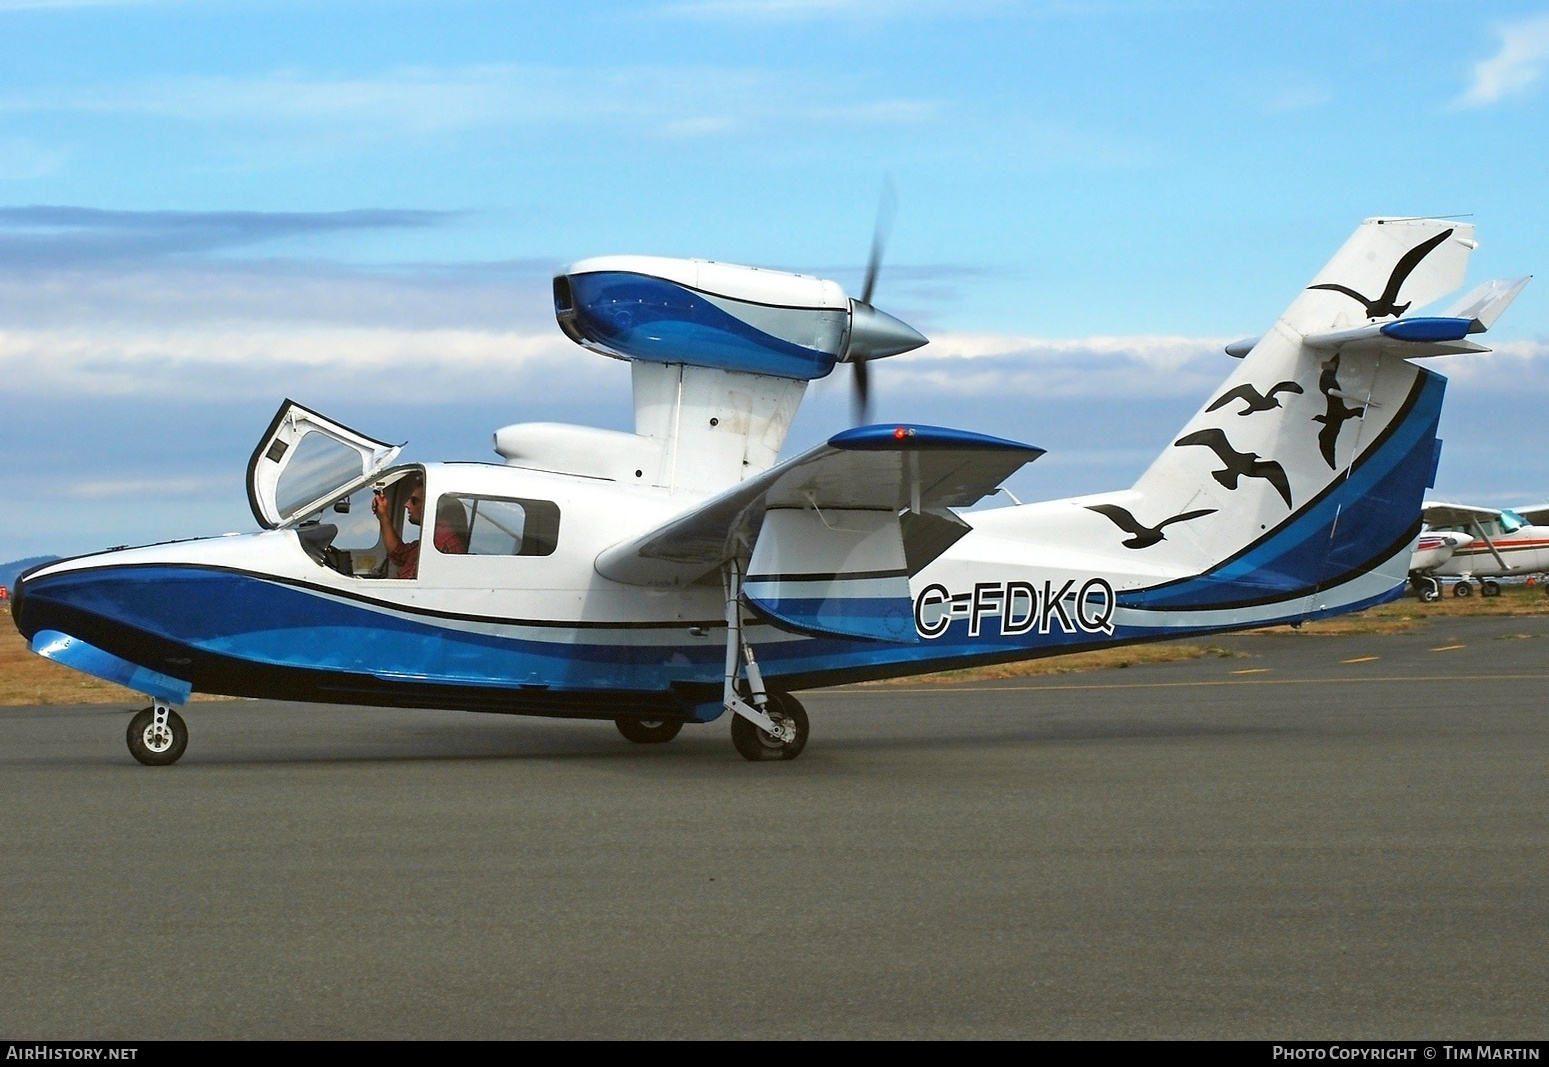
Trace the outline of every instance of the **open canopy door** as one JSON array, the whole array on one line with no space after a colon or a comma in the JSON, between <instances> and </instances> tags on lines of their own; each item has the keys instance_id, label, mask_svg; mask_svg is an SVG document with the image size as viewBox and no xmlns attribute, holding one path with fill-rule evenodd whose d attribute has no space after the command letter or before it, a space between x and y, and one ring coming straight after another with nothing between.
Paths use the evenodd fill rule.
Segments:
<instances>
[{"instance_id":1,"label":"open canopy door","mask_svg":"<svg viewBox=\"0 0 1549 1067\"><path fill-rule=\"evenodd\" d=\"M251 457L248 467L248 490L250 505L257 521L266 528L274 528L323 504L342 489L371 476L391 464L403 448L372 439L287 399L282 405Z\"/></svg>"}]
</instances>

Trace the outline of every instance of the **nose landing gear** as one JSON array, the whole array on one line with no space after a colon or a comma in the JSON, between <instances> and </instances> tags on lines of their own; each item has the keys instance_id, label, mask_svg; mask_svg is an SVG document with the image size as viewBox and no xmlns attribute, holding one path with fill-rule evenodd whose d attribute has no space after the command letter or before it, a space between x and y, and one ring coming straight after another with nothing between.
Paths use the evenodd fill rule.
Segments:
<instances>
[{"instance_id":1,"label":"nose landing gear","mask_svg":"<svg viewBox=\"0 0 1549 1067\"><path fill-rule=\"evenodd\" d=\"M185 751L188 740L188 730L182 717L168 705L159 700L140 711L130 721L126 738L130 752L138 762L149 766L164 766L176 762Z\"/></svg>"}]
</instances>

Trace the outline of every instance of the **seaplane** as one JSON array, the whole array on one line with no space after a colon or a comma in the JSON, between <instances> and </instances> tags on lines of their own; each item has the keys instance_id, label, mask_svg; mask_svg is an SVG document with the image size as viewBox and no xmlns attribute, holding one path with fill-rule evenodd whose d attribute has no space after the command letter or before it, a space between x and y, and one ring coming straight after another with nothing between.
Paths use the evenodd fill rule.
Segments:
<instances>
[{"instance_id":1,"label":"seaplane","mask_svg":"<svg viewBox=\"0 0 1549 1067\"><path fill-rule=\"evenodd\" d=\"M857 297L829 279L706 261L619 255L581 260L552 279L557 326L582 349L631 363L635 432L536 422L494 431L495 462L398 463L399 448L287 400L249 460L246 485L258 532L108 551L37 566L17 582L12 618L37 654L144 694L150 703L128 721L128 749L141 764L173 764L189 743L181 708L193 692L313 702L613 720L625 740L649 746L727 716L734 749L749 761L794 760L808 743L809 719L796 693L812 688L1302 620L1362 609L1402 595L1441 448L1436 435L1446 381L1415 358L1484 349L1469 338L1492 324L1524 281L1489 282L1438 317L1406 314L1460 287L1474 242L1472 226L1438 218L1368 218L1263 336L1228 348L1240 361L1128 490L972 511L1043 449L967 430L866 420L782 460L787 431L809 384L848 363L864 400L869 364L925 345L922 334L872 305L878 244Z\"/></svg>"},{"instance_id":2,"label":"seaplane","mask_svg":"<svg viewBox=\"0 0 1549 1067\"><path fill-rule=\"evenodd\" d=\"M1442 597L1442 577L1456 577L1451 589L1455 597L1468 597L1476 590L1485 598L1501 595L1500 578L1539 575L1549 572L1549 504L1513 509L1428 501L1421 508L1425 528L1411 562L1410 584L1421 601L1434 602Z\"/></svg>"}]
</instances>

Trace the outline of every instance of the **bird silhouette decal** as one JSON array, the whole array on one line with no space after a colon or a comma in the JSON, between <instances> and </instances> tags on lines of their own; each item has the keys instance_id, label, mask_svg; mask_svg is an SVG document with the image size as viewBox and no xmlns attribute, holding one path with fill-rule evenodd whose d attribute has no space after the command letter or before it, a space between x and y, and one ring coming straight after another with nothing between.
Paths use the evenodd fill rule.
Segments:
<instances>
[{"instance_id":1,"label":"bird silhouette decal","mask_svg":"<svg viewBox=\"0 0 1549 1067\"><path fill-rule=\"evenodd\" d=\"M1351 418L1363 417L1366 410L1365 406L1351 407L1346 405L1341 397L1335 393L1340 389L1337 377L1341 357L1336 353L1323 368L1319 382L1319 389L1327 399L1326 414L1314 416L1312 421L1322 423L1323 427L1318 434L1320 452L1331 469L1336 467L1335 449L1344 422Z\"/></svg>"},{"instance_id":2,"label":"bird silhouette decal","mask_svg":"<svg viewBox=\"0 0 1549 1067\"><path fill-rule=\"evenodd\" d=\"M1412 272L1427 255L1453 234L1454 229L1448 229L1412 248L1399 259L1392 272L1383 293L1375 299L1371 299L1343 285L1332 283L1324 283L1313 285L1307 288L1336 291L1351 297L1365 306L1368 318L1373 319L1389 316L1400 316L1410 308L1412 301L1399 305L1395 303L1402 286Z\"/></svg>"},{"instance_id":3,"label":"bird silhouette decal","mask_svg":"<svg viewBox=\"0 0 1549 1067\"><path fill-rule=\"evenodd\" d=\"M1230 490L1237 490L1239 478L1245 477L1266 479L1279 493L1289 508L1293 502L1286 472L1279 463L1271 460L1261 460L1257 453L1245 453L1234 450L1222 429L1211 427L1186 435L1175 442L1175 447L1197 445L1207 447L1215 453L1225 469L1213 472L1213 477L1224 487Z\"/></svg>"},{"instance_id":4,"label":"bird silhouette decal","mask_svg":"<svg viewBox=\"0 0 1549 1067\"><path fill-rule=\"evenodd\" d=\"M1167 518L1153 527L1143 525L1126 509L1114 504L1087 505L1087 509L1106 516L1121 530L1134 536L1122 542L1123 548L1138 549L1150 547L1165 539L1162 529L1171 524L1182 522L1214 513L1218 509L1205 509L1189 511Z\"/></svg>"},{"instance_id":5,"label":"bird silhouette decal","mask_svg":"<svg viewBox=\"0 0 1549 1067\"><path fill-rule=\"evenodd\" d=\"M1277 394L1281 392L1301 394L1305 390L1294 381L1282 381L1271 387L1266 393L1262 394L1251 384L1245 384L1228 391L1208 406L1207 411L1214 411L1235 400L1243 400L1247 406L1236 413L1241 416L1269 410L1282 406Z\"/></svg>"}]
</instances>

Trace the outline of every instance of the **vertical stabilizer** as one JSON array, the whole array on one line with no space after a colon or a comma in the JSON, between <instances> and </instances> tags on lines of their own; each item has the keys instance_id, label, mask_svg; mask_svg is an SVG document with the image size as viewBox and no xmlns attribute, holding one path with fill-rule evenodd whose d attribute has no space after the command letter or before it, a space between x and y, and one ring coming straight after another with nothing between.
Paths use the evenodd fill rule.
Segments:
<instances>
[{"instance_id":1,"label":"vertical stabilizer","mask_svg":"<svg viewBox=\"0 0 1549 1067\"><path fill-rule=\"evenodd\" d=\"M1462 285L1471 251L1476 247L1473 225L1448 220L1375 218L1366 220L1281 317L1277 325L1303 335L1365 324L1371 321L1404 315L1458 289Z\"/></svg>"},{"instance_id":2,"label":"vertical stabilizer","mask_svg":"<svg viewBox=\"0 0 1549 1067\"><path fill-rule=\"evenodd\" d=\"M1040 536L1095 546L1135 575L1119 593L1120 617L1137 626L1210 626L1302 617L1388 599L1402 586L1426 488L1433 482L1439 449L1435 434L1446 380L1404 358L1401 343L1381 346L1329 343L1329 332L1385 323L1459 288L1474 243L1472 226L1435 219L1370 219L1364 222L1190 419L1129 491L1026 509Z\"/></svg>"},{"instance_id":3,"label":"vertical stabilizer","mask_svg":"<svg viewBox=\"0 0 1549 1067\"><path fill-rule=\"evenodd\" d=\"M1445 380L1392 352L1315 349L1303 343L1304 336L1391 318L1443 296L1461 285L1473 243L1473 227L1449 221L1421 219L1370 219L1363 223L1135 484L1130 509L1150 522L1191 514L1159 549L1193 573L1186 579L1163 583L1133 599L1137 606L1208 610L1275 602L1313 613L1334 607L1328 591L1373 571L1377 574L1359 590L1387 595L1403 580L1408 549L1416 533L1423 494L1434 478L1437 426Z\"/></svg>"}]
</instances>

